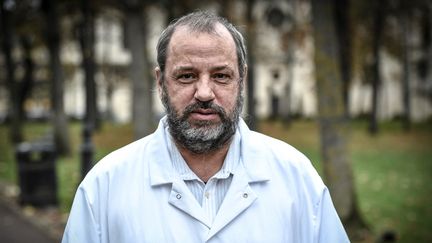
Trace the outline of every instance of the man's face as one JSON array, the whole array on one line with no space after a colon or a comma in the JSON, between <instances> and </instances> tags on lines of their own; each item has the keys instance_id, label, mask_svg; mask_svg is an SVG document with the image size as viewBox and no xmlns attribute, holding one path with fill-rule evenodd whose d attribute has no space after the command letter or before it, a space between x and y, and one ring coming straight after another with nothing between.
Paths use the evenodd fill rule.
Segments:
<instances>
[{"instance_id":1,"label":"man's face","mask_svg":"<svg viewBox=\"0 0 432 243\"><path fill-rule=\"evenodd\" d=\"M235 131L242 105L242 101L240 81L235 44L230 34L222 25L218 24L216 28L216 33L197 33L189 31L186 27L178 27L171 38L163 78L160 69L156 69L159 91L167 111L169 125L171 134L178 143L194 153L203 153L218 149L231 138Z\"/></svg>"}]
</instances>

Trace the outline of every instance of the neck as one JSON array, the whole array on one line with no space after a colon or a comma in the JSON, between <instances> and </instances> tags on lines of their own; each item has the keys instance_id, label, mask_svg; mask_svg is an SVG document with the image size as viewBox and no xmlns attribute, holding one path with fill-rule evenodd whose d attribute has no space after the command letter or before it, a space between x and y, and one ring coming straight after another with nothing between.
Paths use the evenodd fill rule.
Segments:
<instances>
[{"instance_id":1,"label":"neck","mask_svg":"<svg viewBox=\"0 0 432 243\"><path fill-rule=\"evenodd\" d=\"M226 144L217 150L205 153L199 154L194 153L188 150L182 146L176 145L180 153L186 162L189 167L202 181L206 182L214 175L220 170L223 164L229 148L230 142L227 142Z\"/></svg>"}]
</instances>

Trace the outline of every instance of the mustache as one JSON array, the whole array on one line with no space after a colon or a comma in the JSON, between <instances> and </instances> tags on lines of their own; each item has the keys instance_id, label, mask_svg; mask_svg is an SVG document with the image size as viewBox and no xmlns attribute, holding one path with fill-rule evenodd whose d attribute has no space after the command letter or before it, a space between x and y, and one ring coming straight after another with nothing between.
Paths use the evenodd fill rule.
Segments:
<instances>
[{"instance_id":1,"label":"mustache","mask_svg":"<svg viewBox=\"0 0 432 243\"><path fill-rule=\"evenodd\" d=\"M198 101L194 103L187 106L185 109L183 113L183 119L186 119L190 114L199 109L209 109L218 114L222 120L226 119L227 117L227 115L225 111L222 107L217 105L212 102L214 101L209 101L201 102L203 101Z\"/></svg>"}]
</instances>

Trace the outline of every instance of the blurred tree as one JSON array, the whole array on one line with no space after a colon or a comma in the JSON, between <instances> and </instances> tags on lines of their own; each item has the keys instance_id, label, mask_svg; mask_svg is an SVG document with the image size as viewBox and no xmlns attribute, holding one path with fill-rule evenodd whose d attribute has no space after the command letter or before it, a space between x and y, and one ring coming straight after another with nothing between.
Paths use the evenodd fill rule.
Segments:
<instances>
[{"instance_id":1,"label":"blurred tree","mask_svg":"<svg viewBox=\"0 0 432 243\"><path fill-rule=\"evenodd\" d=\"M153 80L151 75L147 48L147 42L146 27L144 12L147 6L146 1L134 0L121 1L121 6L123 7L125 14L125 35L127 47L129 48L132 58L129 70L130 76L132 83L132 115L135 140L151 133L153 128L153 118L154 118L152 106L152 88Z\"/></svg>"},{"instance_id":2,"label":"blurred tree","mask_svg":"<svg viewBox=\"0 0 432 243\"><path fill-rule=\"evenodd\" d=\"M81 0L81 4L82 20L80 24L79 33L79 41L81 46L82 56L82 66L84 70L85 76L86 105L85 122L92 128L98 128L100 125L100 121L99 110L97 104L97 89L96 85L95 78L96 67L94 59L95 49L94 51L95 39L95 21L94 16L95 14L94 1L85 0Z\"/></svg>"},{"instance_id":3,"label":"blurred tree","mask_svg":"<svg viewBox=\"0 0 432 243\"><path fill-rule=\"evenodd\" d=\"M340 50L339 54L340 56L339 60L341 72L342 84L342 89L344 106L344 110L347 117L349 117L349 89L351 81L352 65L351 57L352 53L351 28L351 15L350 0L335 0L335 13L336 31L338 39Z\"/></svg>"},{"instance_id":4,"label":"blurred tree","mask_svg":"<svg viewBox=\"0 0 432 243\"><path fill-rule=\"evenodd\" d=\"M14 27L12 10L13 6L13 2L1 0L0 3L1 24L2 34L1 38L2 42L2 47L4 55L6 69L6 73L7 85L9 92L9 108L8 112L10 128L9 126L9 136L10 141L14 143L18 143L22 141L23 137L22 136L21 121L19 118L19 100L18 87L17 83L15 79L15 64L12 56L13 42L12 38L14 37L13 31Z\"/></svg>"},{"instance_id":5,"label":"blurred tree","mask_svg":"<svg viewBox=\"0 0 432 243\"><path fill-rule=\"evenodd\" d=\"M355 47L354 65L365 67L364 73L365 81L372 86L372 105L369 120L369 133L376 134L379 130L378 119L378 115L381 111L378 108L382 78L381 76L382 70L382 63L380 55L384 52L390 55L391 59L398 59L401 64L401 77L400 77L402 105L401 119L404 129L409 129L411 123L410 119L412 111L411 96L414 91L412 83L415 77L414 72L418 71L419 77L423 77L427 72L427 54L421 60L418 70L414 69L417 59L423 55L414 54L416 41L415 40L420 37L418 31L414 26L422 26L421 21L416 20L415 16L418 12L427 11L428 0L414 0L410 1L398 0L366 1L353 1L354 22L353 27L354 42L358 41ZM426 48L423 53L427 53Z\"/></svg>"},{"instance_id":6,"label":"blurred tree","mask_svg":"<svg viewBox=\"0 0 432 243\"><path fill-rule=\"evenodd\" d=\"M432 1L427 1L426 4L426 18L424 31L425 35L425 42L425 47L427 55L426 59L427 61L426 62L427 74L425 78L426 83L429 85L427 89L426 94L429 98L429 99L432 103Z\"/></svg>"},{"instance_id":7,"label":"blurred tree","mask_svg":"<svg viewBox=\"0 0 432 243\"><path fill-rule=\"evenodd\" d=\"M373 16L372 37L372 53L373 57L372 72L372 109L370 115L369 127L369 131L372 135L378 133L378 105L379 91L381 84L381 69L380 48L382 40L383 35L385 16L386 13L385 8L386 4L386 0L382 0L380 1L376 1L372 3L373 9Z\"/></svg>"},{"instance_id":8,"label":"blurred tree","mask_svg":"<svg viewBox=\"0 0 432 243\"><path fill-rule=\"evenodd\" d=\"M395 15L399 21L401 28L403 75L403 87L402 91L403 97L403 108L402 125L405 130L411 129L411 115L413 107L411 101L413 92L417 92L417 94L428 99L432 103L432 2L428 0L415 0L409 1L395 0ZM416 75L420 82L412 86L412 81ZM414 52L416 48L421 52ZM416 40L413 36L418 38L416 44ZM420 28L416 29L417 25ZM417 75L412 74L417 73Z\"/></svg>"},{"instance_id":9,"label":"blurred tree","mask_svg":"<svg viewBox=\"0 0 432 243\"><path fill-rule=\"evenodd\" d=\"M410 60L409 56L410 54L409 37L410 33L409 29L410 19L410 9L407 10L406 6L405 1L400 1L399 5L397 10L401 27L402 59L403 70L402 83L403 114L402 116L403 126L404 130L410 130L411 124L411 100L410 77Z\"/></svg>"},{"instance_id":10,"label":"blurred tree","mask_svg":"<svg viewBox=\"0 0 432 243\"><path fill-rule=\"evenodd\" d=\"M60 39L59 26L60 20L58 16L57 4L57 0L42 0L41 7L45 17L46 41L50 56L50 65L52 88L52 95L51 100L53 112L54 138L54 142L58 153L62 155L66 155L70 154L71 148L70 149L69 132L67 118L64 111L64 103L63 99L64 93L64 76L62 66L60 59Z\"/></svg>"},{"instance_id":11,"label":"blurred tree","mask_svg":"<svg viewBox=\"0 0 432 243\"><path fill-rule=\"evenodd\" d=\"M300 11L301 0L286 0L286 4L289 8L283 6L284 2L280 1L281 2L275 1L270 3L266 11L266 19L267 23L280 32L281 46L281 50L284 56L284 62L287 75L285 76L286 81L282 81L282 87L275 88L273 85L274 92L278 89L282 89L279 93L279 98L274 100L273 101L281 100L278 108L274 107L273 109L278 111L284 123L285 127L289 127L291 123L293 114L291 109L292 99L292 87L294 75L295 53L296 48L304 44L304 39L303 39L305 32L305 25L300 22L296 13ZM275 81L281 77L281 78L286 75L279 75L280 70L274 69L272 71L273 81Z\"/></svg>"},{"instance_id":12,"label":"blurred tree","mask_svg":"<svg viewBox=\"0 0 432 243\"><path fill-rule=\"evenodd\" d=\"M30 35L23 33L20 38L21 45L23 52L23 63L24 73L22 81L19 86L19 96L18 100L19 118L22 122L26 117L24 107L24 103L26 99L29 95L33 87L34 81L33 72L34 74L35 65L32 58L31 52L33 48L34 40Z\"/></svg>"},{"instance_id":13,"label":"blurred tree","mask_svg":"<svg viewBox=\"0 0 432 243\"><path fill-rule=\"evenodd\" d=\"M418 7L421 14L420 22L421 40L421 50L422 56L417 64L417 69L420 79L423 83L423 87L415 90L421 96L427 98L432 103L432 1L422 0L417 1L421 1Z\"/></svg>"},{"instance_id":14,"label":"blurred tree","mask_svg":"<svg viewBox=\"0 0 432 243\"><path fill-rule=\"evenodd\" d=\"M256 130L257 127L255 107L256 107L255 92L255 58L254 54L256 23L253 15L253 11L255 4L255 0L246 0L246 33L245 37L247 41L246 43L248 52L247 59L248 64L247 81L245 80L246 87L247 93L247 115L246 120L251 130Z\"/></svg>"},{"instance_id":15,"label":"blurred tree","mask_svg":"<svg viewBox=\"0 0 432 243\"><path fill-rule=\"evenodd\" d=\"M432 60L429 50L429 34L432 30L428 23L432 20L425 20L432 17L428 10L429 0L414 0L410 1L398 0L385 0L381 1L365 0L363 1L351 1L352 41L353 72L356 77L362 78L364 82L372 88L371 105L368 128L372 135L379 131L378 115L386 109L380 110L378 106L382 109L382 104L393 105L385 102L386 97L380 98L380 92L383 88L387 90L388 84L401 84L400 94L395 97L401 97L402 108L400 113L402 125L407 130L410 126L411 113L417 108L412 105L413 96L422 97L427 96L432 97L432 78L429 83L415 82L418 77L420 81L427 81L429 65L428 59ZM382 65L389 67L381 57L384 52L393 61L401 63L400 76L394 77L381 87L381 81ZM387 76L391 72L396 75L394 67L385 71ZM422 20L418 19L420 15Z\"/></svg>"},{"instance_id":16,"label":"blurred tree","mask_svg":"<svg viewBox=\"0 0 432 243\"><path fill-rule=\"evenodd\" d=\"M367 228L359 212L356 200L356 195L351 165L349 159L347 144L348 144L348 121L345 112L342 91L341 93L343 83L339 66L340 53L336 31L335 16L335 4L338 2L334 0L312 0L312 8L313 26L314 30L316 79L317 85L318 107L321 143L321 150L325 180L334 201L335 206L352 240L357 240L363 237L365 232L367 232Z\"/></svg>"}]
</instances>

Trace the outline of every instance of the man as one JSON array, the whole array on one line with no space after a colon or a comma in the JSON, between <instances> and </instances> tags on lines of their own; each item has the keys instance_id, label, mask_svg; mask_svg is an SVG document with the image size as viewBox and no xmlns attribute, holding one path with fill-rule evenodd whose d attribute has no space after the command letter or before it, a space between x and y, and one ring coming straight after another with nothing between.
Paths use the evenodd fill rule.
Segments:
<instances>
[{"instance_id":1,"label":"man","mask_svg":"<svg viewBox=\"0 0 432 243\"><path fill-rule=\"evenodd\" d=\"M246 52L242 35L226 20L207 12L196 12L181 18L167 27L160 37L157 48L157 58L158 66L155 71L159 93L168 115L161 119L156 132L108 155L93 168L78 188L63 238L63 242L104 242L124 243L147 242L334 242L348 242L347 236L333 206L329 192L307 158L286 143L249 130L240 116L243 102L243 88L247 73Z\"/></svg>"}]
</instances>

